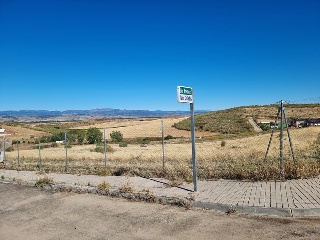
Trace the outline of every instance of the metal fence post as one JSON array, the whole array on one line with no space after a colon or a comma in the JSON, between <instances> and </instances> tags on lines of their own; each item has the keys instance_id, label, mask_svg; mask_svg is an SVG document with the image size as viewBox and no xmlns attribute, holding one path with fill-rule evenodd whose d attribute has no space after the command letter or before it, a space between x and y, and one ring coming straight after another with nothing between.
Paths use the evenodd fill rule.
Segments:
<instances>
[{"instance_id":1,"label":"metal fence post","mask_svg":"<svg viewBox=\"0 0 320 240\"><path fill-rule=\"evenodd\" d=\"M280 174L282 178L283 175L283 121L284 123L283 118L283 100L281 100L281 104L280 106L281 110L280 117L281 115L280 134Z\"/></svg>"},{"instance_id":2,"label":"metal fence post","mask_svg":"<svg viewBox=\"0 0 320 240\"><path fill-rule=\"evenodd\" d=\"M104 127L104 164L105 168L107 165L106 150L106 130Z\"/></svg>"},{"instance_id":3,"label":"metal fence post","mask_svg":"<svg viewBox=\"0 0 320 240\"><path fill-rule=\"evenodd\" d=\"M165 121L161 120L162 130L162 157L163 169L163 173L165 173L165 156L164 141L164 122Z\"/></svg>"},{"instance_id":4,"label":"metal fence post","mask_svg":"<svg viewBox=\"0 0 320 240\"><path fill-rule=\"evenodd\" d=\"M66 158L65 168L65 172L68 172L68 159L67 144L67 133L65 133L65 144Z\"/></svg>"},{"instance_id":5,"label":"metal fence post","mask_svg":"<svg viewBox=\"0 0 320 240\"><path fill-rule=\"evenodd\" d=\"M5 163L6 159L6 155L5 157L6 149L6 141L4 137L3 145L4 149L3 154L3 160Z\"/></svg>"},{"instance_id":6,"label":"metal fence post","mask_svg":"<svg viewBox=\"0 0 320 240\"><path fill-rule=\"evenodd\" d=\"M17 140L17 144L18 158L18 166L20 166L20 142L21 141Z\"/></svg>"},{"instance_id":7,"label":"metal fence post","mask_svg":"<svg viewBox=\"0 0 320 240\"><path fill-rule=\"evenodd\" d=\"M39 168L41 171L42 166L41 151L40 137L39 136L38 141L39 147L38 145L39 153Z\"/></svg>"}]
</instances>

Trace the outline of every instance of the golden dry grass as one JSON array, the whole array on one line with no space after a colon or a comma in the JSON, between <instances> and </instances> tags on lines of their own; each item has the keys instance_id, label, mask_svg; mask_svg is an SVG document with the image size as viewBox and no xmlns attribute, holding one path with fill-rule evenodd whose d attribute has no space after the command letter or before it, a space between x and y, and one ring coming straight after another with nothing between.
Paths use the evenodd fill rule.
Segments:
<instances>
[{"instance_id":1,"label":"golden dry grass","mask_svg":"<svg viewBox=\"0 0 320 240\"><path fill-rule=\"evenodd\" d=\"M113 131L120 131L125 139L135 138L154 137L161 137L162 133L162 120L164 124L164 132L165 136L170 135L177 138L190 138L190 131L180 130L173 127L173 124L181 121L187 117L169 117L171 118L155 119L129 120L121 120L105 121L92 125L77 127L74 129L87 129L93 127L99 128L103 132L104 127L106 130L106 139L110 140L110 133ZM201 132L198 136L211 136L216 135L215 133L205 132Z\"/></svg>"},{"instance_id":2,"label":"golden dry grass","mask_svg":"<svg viewBox=\"0 0 320 240\"><path fill-rule=\"evenodd\" d=\"M219 140L211 141L197 140L196 149L199 172L199 176L204 179L210 179L219 177L232 178L238 178L261 179L278 177L279 169L279 132L275 132L267 160L269 168L267 172L263 167L263 161L270 137L270 134L265 134L237 139L226 139L224 147ZM68 159L71 172L80 173L91 173L98 174L102 172L115 175L130 174L148 176L163 176L162 147L161 142L152 142L144 147L138 144L130 144L126 147L121 147L117 144L108 144L115 151L107 153L107 160L109 171L103 170L104 162L104 153L92 152L96 145L73 146L68 149ZM179 177L185 180L192 180L191 159L191 145L190 141L184 141L168 140L165 145L165 153L164 157L165 161L166 176L173 178ZM320 127L310 127L308 128L291 130L291 134L294 150L300 165L300 176L314 176L319 174L319 166L313 161L307 160L313 145L320 133ZM41 152L42 167L50 171L64 171L66 152L64 146L56 148L44 148ZM20 160L21 168L28 169L37 169L39 162L39 152L37 149L20 151ZM292 157L290 153L289 143L287 133L284 131L284 159L288 177L292 177L293 171ZM17 151L7 153L7 159L9 159L12 167L16 167L17 159Z\"/></svg>"},{"instance_id":3,"label":"golden dry grass","mask_svg":"<svg viewBox=\"0 0 320 240\"><path fill-rule=\"evenodd\" d=\"M286 105L285 103L285 110L287 118L318 118L320 113L320 105L312 105L312 107L304 105L297 106L293 105ZM242 111L245 117L250 117L254 116L257 119L261 121L265 119L269 120L274 121L276 115L278 110L279 104L278 106L274 105L275 106L264 106L246 107L242 107Z\"/></svg>"},{"instance_id":4,"label":"golden dry grass","mask_svg":"<svg viewBox=\"0 0 320 240\"><path fill-rule=\"evenodd\" d=\"M36 138L40 137L44 135L48 135L46 132L40 131L35 130L20 126L19 125L15 126L8 125L4 124L1 124L1 127L4 128L6 133L11 134L11 136L8 136L7 139L11 140L15 140L30 139L31 135L32 136Z\"/></svg>"},{"instance_id":5,"label":"golden dry grass","mask_svg":"<svg viewBox=\"0 0 320 240\"><path fill-rule=\"evenodd\" d=\"M218 156L227 155L235 157L240 156L248 156L253 153L265 153L270 139L270 134L260 134L262 135L253 136L237 139L225 139L226 145L222 148L220 140L210 141L203 141L199 140L196 144L197 156L198 160L205 160L212 159ZM161 142L152 142L145 147L138 144L130 144L126 147L119 147L120 144L108 143L115 151L112 153L107 153L108 159L112 160L127 161L134 159L138 159L142 161L146 161L162 159L162 147ZM320 127L310 127L308 128L291 130L291 134L294 150L298 152L308 149L316 139L320 131ZM166 158L178 160L187 160L191 158L191 146L190 142L186 142L166 141L165 148L165 154ZM75 145L67 150L69 158L83 160L96 160L105 158L102 153L92 152L96 145ZM41 158L44 160L56 159L61 160L65 159L66 154L64 146L62 145L57 148L46 148L41 150ZM276 156L279 152L279 132L276 132L273 137L270 152L270 156ZM38 149L20 150L20 157L28 159L36 159L39 155ZM285 131L284 134L284 152L289 153L289 140ZM17 158L17 151L7 152L7 157L13 159Z\"/></svg>"}]
</instances>

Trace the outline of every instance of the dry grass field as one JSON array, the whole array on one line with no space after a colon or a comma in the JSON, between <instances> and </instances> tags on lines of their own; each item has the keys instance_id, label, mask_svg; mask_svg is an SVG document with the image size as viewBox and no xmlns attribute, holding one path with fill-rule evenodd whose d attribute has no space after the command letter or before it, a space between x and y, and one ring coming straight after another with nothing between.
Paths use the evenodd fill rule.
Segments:
<instances>
[{"instance_id":1,"label":"dry grass field","mask_svg":"<svg viewBox=\"0 0 320 240\"><path fill-rule=\"evenodd\" d=\"M166 119L123 120L117 121L103 121L75 128L86 129L92 127L98 127L102 132L106 129L109 150L106 155L107 159L107 168L104 167L104 154L94 151L96 145L75 145L67 149L69 165L69 172L85 174L140 175L158 177L163 176L175 179L180 179L188 181L192 179L190 131L176 129L171 126L182 118L167 118ZM229 139L226 135L224 140L209 140L215 133L202 131L197 133L196 147L198 166L198 174L201 179L227 178L246 179L266 179L279 178L279 132L275 132L266 163L263 161L270 137L270 133L260 134L248 137ZM320 162L314 155L314 144L320 133L320 126L298 129L291 129L291 135L297 162L297 173L294 168L287 135L284 131L284 152L285 176L289 178L316 176L320 174L319 166ZM18 151L7 152L8 168L30 169L37 170L41 169L48 172L53 171L63 172L65 167L66 151L62 144L56 148L45 148L40 151L40 159L38 149L27 149L19 151L19 160L20 166L17 167ZM173 136L177 139L166 140L163 154L161 141L152 141L145 145L129 143L127 147L120 147L118 143L110 143L110 132L115 131L121 131L125 139L151 137L161 137L161 120L164 120L164 134ZM28 133L38 136L42 133L27 129L24 138L28 138ZM17 131L21 134L22 129L9 128L11 132ZM11 137L15 139L14 133Z\"/></svg>"},{"instance_id":2,"label":"dry grass field","mask_svg":"<svg viewBox=\"0 0 320 240\"><path fill-rule=\"evenodd\" d=\"M101 130L106 129L106 139L110 141L110 133L113 131L120 131L125 139L135 138L152 137L161 137L162 132L162 120L164 125L164 135L170 135L177 138L190 138L190 131L183 130L179 130L173 127L173 124L181 121L182 120L186 119L186 117L169 117L171 118L155 119L128 120L121 120L105 121L91 125L87 126L76 127L73 129L87 129L91 127L95 127ZM210 132L199 132L200 136L212 136L217 134Z\"/></svg>"},{"instance_id":3,"label":"dry grass field","mask_svg":"<svg viewBox=\"0 0 320 240\"><path fill-rule=\"evenodd\" d=\"M37 138L47 134L46 132L34 130L29 128L18 126L20 125L12 126L13 125L3 123L3 124L0 125L1 128L4 128L6 133L10 134L12 135L7 138L9 140L20 139L18 140L26 139L30 139L30 137L35 138Z\"/></svg>"}]
</instances>

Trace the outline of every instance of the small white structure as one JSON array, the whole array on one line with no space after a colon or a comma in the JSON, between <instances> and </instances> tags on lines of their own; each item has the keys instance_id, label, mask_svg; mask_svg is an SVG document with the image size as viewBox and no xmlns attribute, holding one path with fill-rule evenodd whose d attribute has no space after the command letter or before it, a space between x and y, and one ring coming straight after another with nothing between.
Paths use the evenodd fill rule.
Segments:
<instances>
[{"instance_id":1,"label":"small white structure","mask_svg":"<svg viewBox=\"0 0 320 240\"><path fill-rule=\"evenodd\" d=\"M5 160L5 140L6 142L5 138L6 136L10 136L12 134L7 134L5 133L5 129L0 129L0 137L4 138L3 139L1 142L2 147L1 148L3 149L0 149L0 163L3 163Z\"/></svg>"},{"instance_id":2,"label":"small white structure","mask_svg":"<svg viewBox=\"0 0 320 240\"><path fill-rule=\"evenodd\" d=\"M5 129L0 129L0 137L3 137L3 140L6 136L10 136L12 134L7 134L5 133Z\"/></svg>"}]
</instances>

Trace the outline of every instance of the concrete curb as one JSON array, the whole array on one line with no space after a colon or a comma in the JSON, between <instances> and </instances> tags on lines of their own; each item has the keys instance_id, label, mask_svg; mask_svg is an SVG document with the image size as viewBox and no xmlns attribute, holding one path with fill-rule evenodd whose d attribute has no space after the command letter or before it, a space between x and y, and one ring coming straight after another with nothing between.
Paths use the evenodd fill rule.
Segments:
<instances>
[{"instance_id":1,"label":"concrete curb","mask_svg":"<svg viewBox=\"0 0 320 240\"><path fill-rule=\"evenodd\" d=\"M311 217L320 216L320 209L315 208L309 209L301 209L295 208L297 209L283 208L274 208L272 207L268 208L262 207L240 206L235 206L216 203L213 203L196 201L191 205L196 208L207 209L222 211L229 214L236 213L256 215L266 215L270 216L289 217Z\"/></svg>"},{"instance_id":2,"label":"concrete curb","mask_svg":"<svg viewBox=\"0 0 320 240\"><path fill-rule=\"evenodd\" d=\"M320 216L320 209L316 208L313 208L309 209L292 209L292 216L295 217L309 217Z\"/></svg>"},{"instance_id":3,"label":"concrete curb","mask_svg":"<svg viewBox=\"0 0 320 240\"><path fill-rule=\"evenodd\" d=\"M222 211L228 213L226 214L239 213L243 214L260 215L278 216L285 217L292 217L291 210L292 209L271 208L256 207L244 206L235 206L216 203L211 203L197 201L193 203L193 207L198 208L210 209Z\"/></svg>"}]
</instances>

